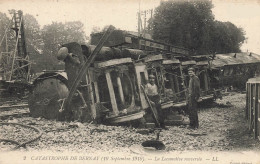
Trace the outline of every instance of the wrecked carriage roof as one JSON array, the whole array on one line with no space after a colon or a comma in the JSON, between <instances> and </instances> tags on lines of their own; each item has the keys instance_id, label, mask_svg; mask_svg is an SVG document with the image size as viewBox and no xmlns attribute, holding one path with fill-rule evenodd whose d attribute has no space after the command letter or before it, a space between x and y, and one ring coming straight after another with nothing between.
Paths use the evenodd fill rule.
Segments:
<instances>
[{"instance_id":1,"label":"wrecked carriage roof","mask_svg":"<svg viewBox=\"0 0 260 164\"><path fill-rule=\"evenodd\" d=\"M229 65L247 64L254 63L260 63L260 55L253 53L247 52L244 52L240 53L233 53L221 54L217 54L212 62L212 67L221 67Z\"/></svg>"}]
</instances>

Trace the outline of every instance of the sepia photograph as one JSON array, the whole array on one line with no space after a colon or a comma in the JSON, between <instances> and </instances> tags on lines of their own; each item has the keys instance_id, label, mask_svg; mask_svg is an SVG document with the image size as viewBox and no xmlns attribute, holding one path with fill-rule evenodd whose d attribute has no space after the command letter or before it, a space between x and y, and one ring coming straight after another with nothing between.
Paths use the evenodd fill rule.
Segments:
<instances>
[{"instance_id":1,"label":"sepia photograph","mask_svg":"<svg viewBox=\"0 0 260 164\"><path fill-rule=\"evenodd\" d=\"M55 163L139 164L143 163L159 164L163 163L192 164L260 164L260 0L0 0L0 164Z\"/></svg>"}]
</instances>

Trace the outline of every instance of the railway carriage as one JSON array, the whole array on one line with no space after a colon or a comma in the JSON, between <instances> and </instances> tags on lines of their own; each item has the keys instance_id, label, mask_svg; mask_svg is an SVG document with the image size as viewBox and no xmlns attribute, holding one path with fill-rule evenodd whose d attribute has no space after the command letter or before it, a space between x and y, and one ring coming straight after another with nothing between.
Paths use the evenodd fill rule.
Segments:
<instances>
[{"instance_id":1,"label":"railway carriage","mask_svg":"<svg viewBox=\"0 0 260 164\"><path fill-rule=\"evenodd\" d=\"M193 56L188 50L148 39L138 37L120 30L117 30L112 33L110 38L106 41L93 62L85 73L80 83L69 107L69 117L74 120L89 121L93 120L97 122L108 123L112 124L137 120L143 117L149 107L141 87L147 83L149 74L154 74L156 78L156 85L158 86L162 104L162 109L172 113L176 108L185 107L187 90L189 78L187 69L190 67L194 67L201 84L201 101L217 98L217 93L225 84L225 74L226 70L233 66L229 62L225 65L219 66L219 63L223 63L218 56L212 60L213 56L208 55L202 56ZM90 55L96 47L102 35L100 34L93 34L91 45L80 45L77 43L70 43L63 45L58 54L57 57L65 62L65 76L57 72L47 72L36 79L31 94L29 103L31 112L33 116L37 116L41 115L47 118L55 119L59 118L66 119L63 113L64 104L65 100L68 95L82 65L88 60ZM233 69L238 68L245 69L240 65L236 65ZM43 88L51 88L49 91Z\"/></svg>"}]
</instances>

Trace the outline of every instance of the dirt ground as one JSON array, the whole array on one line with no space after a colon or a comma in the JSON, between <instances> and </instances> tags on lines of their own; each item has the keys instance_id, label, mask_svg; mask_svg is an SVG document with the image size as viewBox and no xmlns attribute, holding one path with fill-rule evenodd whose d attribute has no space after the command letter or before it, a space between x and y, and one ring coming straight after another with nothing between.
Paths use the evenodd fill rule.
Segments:
<instances>
[{"instance_id":1,"label":"dirt ground","mask_svg":"<svg viewBox=\"0 0 260 164\"><path fill-rule=\"evenodd\" d=\"M245 118L245 94L237 93L230 93L221 100L217 100L214 104L200 108L199 115L199 121L200 127L196 130L189 130L186 125L172 126L168 126L169 130L163 130L160 134L160 140L166 145L166 151L210 151L246 151L251 150L256 151L260 151L260 141L253 138L253 134L249 131L247 121ZM44 151L50 151L61 152L65 151L74 152L84 152L93 153L97 151L112 152L123 152L131 153L131 147L134 145L139 145L146 140L156 139L155 133L151 132L144 134L136 133L141 129L136 129L132 127L115 126L95 125L91 123L65 122L52 121L41 118L33 118L26 116L19 118L10 118L1 121L4 122L11 122L34 126L42 130L43 134L40 139L27 145L27 148L21 148L17 151L33 151L37 150ZM38 135L34 130L18 126L10 125L0 125L0 139L11 139L22 143L34 138ZM15 147L15 145L1 141L0 146L0 150L10 150L10 148ZM188 117L184 116L185 121L188 121Z\"/></svg>"}]
</instances>

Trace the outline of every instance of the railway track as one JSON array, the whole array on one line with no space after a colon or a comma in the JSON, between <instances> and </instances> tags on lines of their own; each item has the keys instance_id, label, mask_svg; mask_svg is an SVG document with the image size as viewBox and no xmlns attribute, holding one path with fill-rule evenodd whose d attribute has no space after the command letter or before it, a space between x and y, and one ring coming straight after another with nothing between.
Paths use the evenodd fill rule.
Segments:
<instances>
[{"instance_id":1,"label":"railway track","mask_svg":"<svg viewBox=\"0 0 260 164\"><path fill-rule=\"evenodd\" d=\"M9 118L21 117L25 116L29 116L30 112L29 111L28 104L27 100L21 100L14 97L10 97L6 98L1 98L0 101L0 118L1 120L5 120Z\"/></svg>"}]
</instances>

